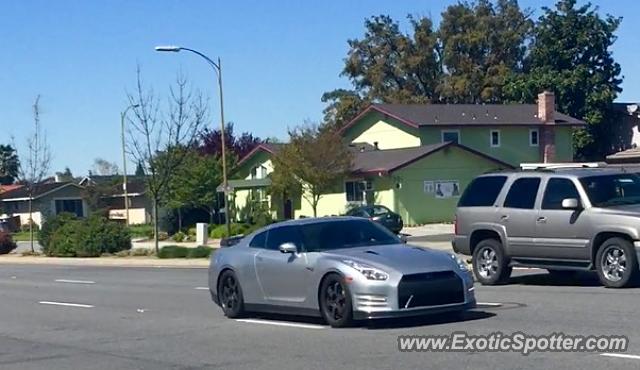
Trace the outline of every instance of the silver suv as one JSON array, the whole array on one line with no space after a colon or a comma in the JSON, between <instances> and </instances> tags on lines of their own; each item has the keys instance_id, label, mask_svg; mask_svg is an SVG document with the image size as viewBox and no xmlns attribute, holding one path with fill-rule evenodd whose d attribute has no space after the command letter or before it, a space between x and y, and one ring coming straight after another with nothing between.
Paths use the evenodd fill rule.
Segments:
<instances>
[{"instance_id":1,"label":"silver suv","mask_svg":"<svg viewBox=\"0 0 640 370\"><path fill-rule=\"evenodd\" d=\"M475 179L467 188L458 204L453 247L456 252L473 256L473 271L478 281L487 286L507 282L513 266L522 266L543 268L554 274L568 274L577 270L596 270L603 285L616 288L625 287L635 283L638 276L638 259L640 255L640 176L632 172L627 172L622 168L603 168L538 170L487 174Z\"/></svg>"}]
</instances>

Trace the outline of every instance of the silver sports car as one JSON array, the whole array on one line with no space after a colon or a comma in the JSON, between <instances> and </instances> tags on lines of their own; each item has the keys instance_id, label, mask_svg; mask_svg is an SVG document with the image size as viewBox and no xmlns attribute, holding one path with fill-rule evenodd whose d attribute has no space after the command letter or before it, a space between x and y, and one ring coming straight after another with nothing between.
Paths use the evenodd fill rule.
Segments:
<instances>
[{"instance_id":1,"label":"silver sports car","mask_svg":"<svg viewBox=\"0 0 640 370\"><path fill-rule=\"evenodd\" d=\"M218 250L212 257L209 272L209 286L213 300L220 306L227 317L234 318L242 316L246 312L257 311L320 316L333 327L347 326L354 320L419 315L438 312L467 310L475 307L473 280L464 262L452 254L408 245L392 233L375 223L362 218L337 217L329 218L304 219L279 223L264 228L242 239L238 244Z\"/></svg>"}]
</instances>

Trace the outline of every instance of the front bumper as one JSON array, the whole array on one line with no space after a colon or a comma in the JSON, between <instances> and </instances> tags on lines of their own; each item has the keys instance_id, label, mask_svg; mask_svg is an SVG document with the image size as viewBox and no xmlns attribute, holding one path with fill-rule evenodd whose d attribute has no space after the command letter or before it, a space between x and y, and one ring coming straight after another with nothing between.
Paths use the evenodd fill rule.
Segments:
<instances>
[{"instance_id":1,"label":"front bumper","mask_svg":"<svg viewBox=\"0 0 640 370\"><path fill-rule=\"evenodd\" d=\"M403 283L405 288L400 289L400 282L403 281L402 276L391 276L389 281L380 282L364 281L355 278L350 286L352 296L353 314L355 319L368 319L402 317L416 316L446 312L469 310L476 306L473 283L473 279L470 273L460 271L455 273L462 285L452 291L447 288L442 289L442 285L437 280L427 283L439 288L432 289L423 289L419 287L407 288L407 283ZM442 300L437 298L458 290L461 299ZM412 294L411 289L418 289L417 292L424 293L417 296L413 300L413 306L409 303L414 296L407 300L405 295ZM434 295L429 294L432 290Z\"/></svg>"}]
</instances>

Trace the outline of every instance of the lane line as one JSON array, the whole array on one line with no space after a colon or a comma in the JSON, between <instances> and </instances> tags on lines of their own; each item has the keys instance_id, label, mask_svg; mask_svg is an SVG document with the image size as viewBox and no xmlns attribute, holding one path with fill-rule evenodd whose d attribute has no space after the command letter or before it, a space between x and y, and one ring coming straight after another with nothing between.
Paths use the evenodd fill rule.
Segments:
<instances>
[{"instance_id":1,"label":"lane line","mask_svg":"<svg viewBox=\"0 0 640 370\"><path fill-rule=\"evenodd\" d=\"M198 290L209 290L209 288L207 287L196 287L193 289Z\"/></svg>"},{"instance_id":2,"label":"lane line","mask_svg":"<svg viewBox=\"0 0 640 370\"><path fill-rule=\"evenodd\" d=\"M41 301L37 303L39 303L45 305L49 305L64 306L68 307L87 308L93 308L96 306L85 304L67 303L63 302L43 301Z\"/></svg>"},{"instance_id":3,"label":"lane line","mask_svg":"<svg viewBox=\"0 0 640 370\"><path fill-rule=\"evenodd\" d=\"M81 284L95 284L95 281L83 280L76 280L60 279L56 279L55 282L62 283Z\"/></svg>"},{"instance_id":4,"label":"lane line","mask_svg":"<svg viewBox=\"0 0 640 370\"><path fill-rule=\"evenodd\" d=\"M628 359L640 360L640 355L633 355L614 353L602 353L599 355L607 357L612 357Z\"/></svg>"},{"instance_id":5,"label":"lane line","mask_svg":"<svg viewBox=\"0 0 640 370\"><path fill-rule=\"evenodd\" d=\"M236 319L236 321L246 323L269 325L287 327L301 328L308 329L324 329L327 327L323 326L310 324L305 324L285 322L280 322L263 320L251 319Z\"/></svg>"},{"instance_id":6,"label":"lane line","mask_svg":"<svg viewBox=\"0 0 640 370\"><path fill-rule=\"evenodd\" d=\"M478 306L495 307L499 307L503 305L502 303L486 302L477 302L476 305Z\"/></svg>"}]
</instances>

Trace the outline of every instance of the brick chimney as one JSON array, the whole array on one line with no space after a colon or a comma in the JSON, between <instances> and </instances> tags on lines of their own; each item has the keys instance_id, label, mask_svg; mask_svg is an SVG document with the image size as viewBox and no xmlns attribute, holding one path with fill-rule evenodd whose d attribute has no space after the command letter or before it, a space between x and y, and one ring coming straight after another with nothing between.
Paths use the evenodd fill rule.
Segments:
<instances>
[{"instance_id":1,"label":"brick chimney","mask_svg":"<svg viewBox=\"0 0 640 370\"><path fill-rule=\"evenodd\" d=\"M555 97L553 92L547 91L546 90L539 94L538 93L537 107L538 113L537 115L542 124L539 135L539 142L542 160L545 163L554 162L556 155L555 132Z\"/></svg>"}]
</instances>

